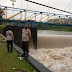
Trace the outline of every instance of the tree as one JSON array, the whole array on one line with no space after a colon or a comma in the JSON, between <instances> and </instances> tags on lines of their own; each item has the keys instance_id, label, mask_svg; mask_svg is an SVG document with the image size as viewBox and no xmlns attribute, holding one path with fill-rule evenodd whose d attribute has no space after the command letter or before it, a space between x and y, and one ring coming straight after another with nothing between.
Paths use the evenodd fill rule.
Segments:
<instances>
[{"instance_id":1,"label":"tree","mask_svg":"<svg viewBox=\"0 0 72 72\"><path fill-rule=\"evenodd\" d=\"M2 8L0 8L0 19L3 19L2 15L3 17L4 14L4 10L3 12ZM3 21L0 21L0 25L2 25Z\"/></svg>"}]
</instances>

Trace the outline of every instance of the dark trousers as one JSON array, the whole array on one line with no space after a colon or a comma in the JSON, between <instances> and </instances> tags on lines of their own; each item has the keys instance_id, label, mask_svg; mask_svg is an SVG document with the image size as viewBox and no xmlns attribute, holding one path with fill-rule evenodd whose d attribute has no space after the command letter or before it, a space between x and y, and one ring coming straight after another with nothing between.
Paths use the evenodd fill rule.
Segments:
<instances>
[{"instance_id":1,"label":"dark trousers","mask_svg":"<svg viewBox=\"0 0 72 72\"><path fill-rule=\"evenodd\" d=\"M22 41L22 48L24 52L23 56L24 55L27 55L28 57L29 47L29 41Z\"/></svg>"},{"instance_id":2,"label":"dark trousers","mask_svg":"<svg viewBox=\"0 0 72 72\"><path fill-rule=\"evenodd\" d=\"M8 53L9 51L12 52L13 46L13 40L9 40L7 41L7 45Z\"/></svg>"}]
</instances>

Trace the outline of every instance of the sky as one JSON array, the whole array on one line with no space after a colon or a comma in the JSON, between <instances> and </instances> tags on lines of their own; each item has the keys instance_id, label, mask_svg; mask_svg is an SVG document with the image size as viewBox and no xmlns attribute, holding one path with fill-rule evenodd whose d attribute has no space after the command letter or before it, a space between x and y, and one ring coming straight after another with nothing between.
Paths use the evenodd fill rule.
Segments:
<instances>
[{"instance_id":1,"label":"sky","mask_svg":"<svg viewBox=\"0 0 72 72\"><path fill-rule=\"evenodd\" d=\"M56 13L56 14L59 14L60 13L60 14L68 14L63 12L62 12L28 2L24 0L16 0L16 2L14 4L16 5L14 5L15 8L22 8L22 9L27 9L28 10L40 11L40 12L49 12L49 13ZM41 4L48 5L48 6L55 7L55 8L62 9L62 10L66 10L66 11L72 12L72 9L71 6L72 6L72 0L31 0L31 1L34 1L42 4ZM0 0L0 5L3 5L3 6L10 6L10 7L14 7L12 6L12 1L11 0ZM70 3L71 2L71 3ZM67 6L68 6L68 7ZM66 7L67 7L67 8ZM65 9L66 8L66 9Z\"/></svg>"}]
</instances>

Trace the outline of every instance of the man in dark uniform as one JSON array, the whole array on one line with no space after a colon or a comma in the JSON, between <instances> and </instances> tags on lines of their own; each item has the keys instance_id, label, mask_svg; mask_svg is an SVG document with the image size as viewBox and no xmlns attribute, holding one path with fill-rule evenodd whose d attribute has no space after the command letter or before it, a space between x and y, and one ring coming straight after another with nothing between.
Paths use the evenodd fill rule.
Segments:
<instances>
[{"instance_id":1,"label":"man in dark uniform","mask_svg":"<svg viewBox=\"0 0 72 72\"><path fill-rule=\"evenodd\" d=\"M13 39L14 41L13 32L11 30L10 26L7 32L6 30L6 34L7 44L8 53L9 51L12 52L13 46ZM10 50L9 46L10 44L11 48Z\"/></svg>"},{"instance_id":2,"label":"man in dark uniform","mask_svg":"<svg viewBox=\"0 0 72 72\"><path fill-rule=\"evenodd\" d=\"M28 57L29 47L29 37L31 36L31 32L29 28L28 30L28 26L26 24L25 26L22 30L22 48L24 52L24 54L23 55Z\"/></svg>"}]
</instances>

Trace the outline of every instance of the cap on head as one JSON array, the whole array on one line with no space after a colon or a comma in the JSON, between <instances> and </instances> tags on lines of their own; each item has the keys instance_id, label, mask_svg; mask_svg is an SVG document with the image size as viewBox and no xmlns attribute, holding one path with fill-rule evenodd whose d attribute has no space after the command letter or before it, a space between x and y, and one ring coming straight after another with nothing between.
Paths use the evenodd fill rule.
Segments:
<instances>
[{"instance_id":1,"label":"cap on head","mask_svg":"<svg viewBox=\"0 0 72 72\"><path fill-rule=\"evenodd\" d=\"M24 28L27 29L28 27L27 23Z\"/></svg>"},{"instance_id":2,"label":"cap on head","mask_svg":"<svg viewBox=\"0 0 72 72\"><path fill-rule=\"evenodd\" d=\"M9 27L8 30L11 30L11 27Z\"/></svg>"},{"instance_id":3,"label":"cap on head","mask_svg":"<svg viewBox=\"0 0 72 72\"><path fill-rule=\"evenodd\" d=\"M28 27L27 23L25 26L26 27Z\"/></svg>"}]
</instances>

